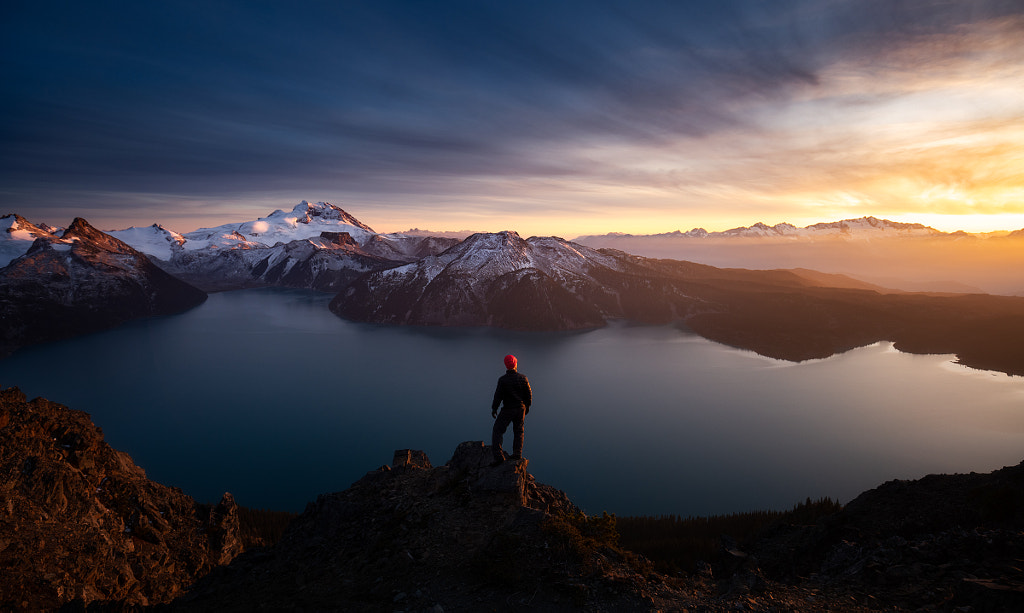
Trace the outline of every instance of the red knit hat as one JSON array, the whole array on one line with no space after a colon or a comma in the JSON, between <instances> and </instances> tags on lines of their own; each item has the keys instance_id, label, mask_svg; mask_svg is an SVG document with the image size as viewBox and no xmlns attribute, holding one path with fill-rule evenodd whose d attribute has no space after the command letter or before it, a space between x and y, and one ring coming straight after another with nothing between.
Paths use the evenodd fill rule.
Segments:
<instances>
[{"instance_id":1,"label":"red knit hat","mask_svg":"<svg viewBox=\"0 0 1024 613\"><path fill-rule=\"evenodd\" d=\"M516 369L517 365L517 358L513 355L510 354L505 356L504 363L507 369L512 370Z\"/></svg>"}]
</instances>

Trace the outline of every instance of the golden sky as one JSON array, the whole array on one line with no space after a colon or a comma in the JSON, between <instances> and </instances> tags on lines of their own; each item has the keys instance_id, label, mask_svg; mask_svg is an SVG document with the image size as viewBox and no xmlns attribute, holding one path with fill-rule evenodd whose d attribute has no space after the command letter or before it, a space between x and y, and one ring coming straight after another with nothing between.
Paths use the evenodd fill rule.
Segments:
<instances>
[{"instance_id":1,"label":"golden sky","mask_svg":"<svg viewBox=\"0 0 1024 613\"><path fill-rule=\"evenodd\" d=\"M84 10L57 20L43 9L26 8L1 27L9 77L0 84L0 208L58 226L80 215L106 230L158 222L177 231L253 219L304 200L333 202L377 230L516 230L525 235L574 236L609 232L654 233L789 222L799 226L865 216L924 223L942 230L993 231L1024 227L1024 4L994 0L973 2L816 0L764 3L725 0L674 4L630 3L499 4L451 1L291 11L283 7L247 7L224 15L171 1L158 13L142 5L124 11ZM234 34L222 36L226 18Z\"/></svg>"}]
</instances>

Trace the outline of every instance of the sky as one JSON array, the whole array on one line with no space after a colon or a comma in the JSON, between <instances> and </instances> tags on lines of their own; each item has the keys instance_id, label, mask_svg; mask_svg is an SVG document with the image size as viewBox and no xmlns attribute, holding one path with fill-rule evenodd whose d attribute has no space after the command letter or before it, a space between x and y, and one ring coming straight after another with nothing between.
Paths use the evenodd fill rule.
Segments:
<instances>
[{"instance_id":1,"label":"sky","mask_svg":"<svg viewBox=\"0 0 1024 613\"><path fill-rule=\"evenodd\" d=\"M254 219L305 200L333 202L381 233L408 229L500 231L569 237L609 232L656 233L700 227L713 231L761 222L803 225L869 215L952 230L982 231L1024 229L1024 0L534 1L255 1L65 2L8 0L0 5L0 214L19 213L34 222L65 226L77 215L106 230L159 223L178 232Z\"/></svg>"}]
</instances>

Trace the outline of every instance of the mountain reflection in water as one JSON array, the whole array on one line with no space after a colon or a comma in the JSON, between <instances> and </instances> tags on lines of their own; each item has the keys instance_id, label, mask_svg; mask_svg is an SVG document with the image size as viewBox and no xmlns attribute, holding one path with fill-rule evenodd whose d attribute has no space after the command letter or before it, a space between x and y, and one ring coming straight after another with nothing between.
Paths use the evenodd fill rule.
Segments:
<instances>
[{"instance_id":1,"label":"mountain reflection in water","mask_svg":"<svg viewBox=\"0 0 1024 613\"><path fill-rule=\"evenodd\" d=\"M228 490L245 506L298 511L318 494L344 489L366 472L390 461L393 449L420 448L439 466L460 441L490 439L490 399L506 353L514 353L533 387L536 401L527 420L525 454L537 479L561 489L589 513L702 515L791 506L804 498L828 496L844 501L886 480L943 472L987 471L1024 460L1024 379L950 365L951 357L903 355L884 342L823 360L792 364L721 346L673 327L620 324L585 333L520 333L486 329L396 328L353 323L337 318L326 309L332 295L296 290L262 289L213 294L204 305L181 315L134 322L114 330L23 350L0 362L0 382L89 413L114 447L128 452L152 479L181 488L201 501L215 501Z\"/></svg>"}]
</instances>

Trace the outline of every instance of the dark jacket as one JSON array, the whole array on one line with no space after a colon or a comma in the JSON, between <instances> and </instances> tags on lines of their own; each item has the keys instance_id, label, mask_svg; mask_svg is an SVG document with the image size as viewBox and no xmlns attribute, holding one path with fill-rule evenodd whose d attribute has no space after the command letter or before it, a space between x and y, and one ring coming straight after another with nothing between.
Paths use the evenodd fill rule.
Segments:
<instances>
[{"instance_id":1,"label":"dark jacket","mask_svg":"<svg viewBox=\"0 0 1024 613\"><path fill-rule=\"evenodd\" d=\"M532 391L527 377L514 370L509 369L498 380L492 404L492 411L497 410L500 404L504 403L503 409L517 409L524 408L528 411L532 402Z\"/></svg>"}]
</instances>

